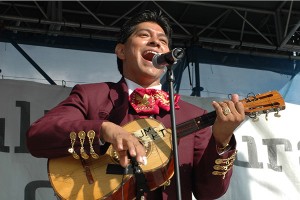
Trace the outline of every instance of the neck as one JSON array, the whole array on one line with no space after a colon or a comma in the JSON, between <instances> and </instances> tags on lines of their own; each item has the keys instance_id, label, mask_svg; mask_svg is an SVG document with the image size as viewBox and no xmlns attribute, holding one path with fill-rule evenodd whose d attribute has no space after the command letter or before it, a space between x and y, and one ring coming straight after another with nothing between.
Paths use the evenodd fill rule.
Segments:
<instances>
[{"instance_id":1,"label":"neck","mask_svg":"<svg viewBox=\"0 0 300 200\"><path fill-rule=\"evenodd\" d=\"M143 81L143 82L130 79L131 78L126 78L125 76L125 79L128 85L129 80L133 86L134 85L135 85L139 87L147 88L154 87L159 87L157 86L161 87L161 83L158 81L150 82L152 81L147 82Z\"/></svg>"},{"instance_id":2,"label":"neck","mask_svg":"<svg viewBox=\"0 0 300 200\"><path fill-rule=\"evenodd\" d=\"M152 86L147 87L149 86L147 86L145 87L136 83L133 81L124 77L126 83L128 87L128 92L129 96L136 88L142 88L140 87L147 88L151 88L161 90L161 86L160 82L158 85Z\"/></svg>"}]
</instances>

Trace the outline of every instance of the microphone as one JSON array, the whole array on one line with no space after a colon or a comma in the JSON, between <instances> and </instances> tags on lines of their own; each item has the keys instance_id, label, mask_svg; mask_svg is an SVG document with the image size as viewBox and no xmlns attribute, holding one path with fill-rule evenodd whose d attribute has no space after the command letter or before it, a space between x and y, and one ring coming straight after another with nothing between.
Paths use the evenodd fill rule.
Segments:
<instances>
[{"instance_id":1,"label":"microphone","mask_svg":"<svg viewBox=\"0 0 300 200\"><path fill-rule=\"evenodd\" d=\"M182 58L184 55L184 50L181 48L176 48L171 51L167 53L161 54L157 54L152 58L152 62L155 68L161 69L165 67L166 66L171 65L177 62L177 60Z\"/></svg>"}]
</instances>

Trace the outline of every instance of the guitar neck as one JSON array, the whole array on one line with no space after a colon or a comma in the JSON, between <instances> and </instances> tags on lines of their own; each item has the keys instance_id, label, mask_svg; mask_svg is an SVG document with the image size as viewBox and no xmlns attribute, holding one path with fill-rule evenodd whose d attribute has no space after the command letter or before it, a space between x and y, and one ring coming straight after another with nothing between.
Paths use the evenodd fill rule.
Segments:
<instances>
[{"instance_id":1,"label":"guitar neck","mask_svg":"<svg viewBox=\"0 0 300 200\"><path fill-rule=\"evenodd\" d=\"M243 105L245 110L245 114L251 116L249 117L256 118L260 113L278 112L285 109L285 104L283 99L281 95L278 91L272 91L262 94L254 95L252 96L248 95L248 97L240 101ZM178 125L176 127L178 138L183 137L196 131L207 127L213 125L217 115L216 116L216 111L213 111L208 113Z\"/></svg>"},{"instance_id":2,"label":"guitar neck","mask_svg":"<svg viewBox=\"0 0 300 200\"><path fill-rule=\"evenodd\" d=\"M193 119L180 124L176 126L177 134L178 136L176 137L180 138L190 134L198 130L200 130L209 126L213 125L216 118L216 111L211 111L213 112L210 112L201 116L197 117Z\"/></svg>"}]
</instances>

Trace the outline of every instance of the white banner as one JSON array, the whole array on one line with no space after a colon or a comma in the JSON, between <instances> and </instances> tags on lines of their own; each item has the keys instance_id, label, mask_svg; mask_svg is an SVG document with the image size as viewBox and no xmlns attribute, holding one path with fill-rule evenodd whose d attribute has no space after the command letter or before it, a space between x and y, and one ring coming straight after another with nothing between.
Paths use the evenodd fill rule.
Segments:
<instances>
[{"instance_id":1,"label":"white banner","mask_svg":"<svg viewBox=\"0 0 300 200\"><path fill-rule=\"evenodd\" d=\"M65 98L70 92L70 88L66 88L61 86L55 86L25 81L5 80L0 80L0 158L1 162L0 167L0 199L3 200L23 200L21 199L30 200L51 200L56 198L48 180L47 171L47 159L36 158L32 156L27 152L25 140L25 133L30 124L44 114L46 110L48 110Z\"/></svg>"},{"instance_id":2,"label":"white banner","mask_svg":"<svg viewBox=\"0 0 300 200\"><path fill-rule=\"evenodd\" d=\"M228 192L220 199L232 200L236 200L240 199L247 200L270 199L275 200L295 200L300 198L300 135L299 122L300 105L286 103L286 109L280 112L281 118L275 117L273 113L269 113L267 121L264 114L259 117L259 121L255 122L250 119L246 121L238 129L235 134L238 146L237 145L238 153L234 168L233 177Z\"/></svg>"},{"instance_id":3,"label":"white banner","mask_svg":"<svg viewBox=\"0 0 300 200\"><path fill-rule=\"evenodd\" d=\"M238 157L235 163L232 181L228 192L220 199L229 200L255 200L265 198L275 200L292 200L299 199L300 195L300 174L299 168L300 162L299 158L300 148L300 133L298 125L299 121L300 106L286 103L286 110L280 112L281 118L274 117L273 112L269 114L267 122L264 116L260 116L259 121L254 122L250 119L246 120L235 133L238 144ZM47 160L33 157L26 151L25 137L25 133L30 124L66 97L71 89L60 86L56 86L24 81L6 80L0 80L0 157L1 161L0 168L0 199L51 200L55 200L56 198L48 180L47 171Z\"/></svg>"}]
</instances>

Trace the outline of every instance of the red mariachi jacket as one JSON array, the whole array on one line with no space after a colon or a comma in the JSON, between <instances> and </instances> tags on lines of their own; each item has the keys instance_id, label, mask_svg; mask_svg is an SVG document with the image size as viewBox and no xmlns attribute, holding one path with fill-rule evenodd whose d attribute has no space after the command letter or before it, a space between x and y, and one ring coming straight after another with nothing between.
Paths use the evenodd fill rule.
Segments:
<instances>
[{"instance_id":1,"label":"red mariachi jacket","mask_svg":"<svg viewBox=\"0 0 300 200\"><path fill-rule=\"evenodd\" d=\"M139 117L129 105L128 98L128 88L123 78L117 83L101 83L77 85L73 88L69 96L46 114L31 125L27 132L27 145L30 152L33 156L38 157L52 158L66 156L70 156L68 150L70 147L70 131L78 132L82 130L86 132L90 130L94 130L96 134L93 145L97 154L106 153L107 145L99 146L99 140L101 132L100 128L103 121L111 121L121 126ZM178 141L178 149L182 199L192 199L192 192L196 199L215 199L221 196L227 191L232 173L232 168L233 158L236 152L235 148L236 144L234 137L232 138L231 143L232 149L221 156L216 152L216 145L211 132L211 128L208 127L188 135L182 138ZM180 109L175 111L176 115L176 123L179 124L202 115L207 111L179 99L178 105ZM171 180L171 185L163 189L161 188L146 194L146 199L176 199L176 182L174 176ZM222 174L218 174L214 168L217 159L223 159L228 164L226 161L231 161L231 166ZM168 128L172 127L169 113L163 111L155 118ZM81 144L77 140L75 144L75 149L79 149Z\"/></svg>"}]
</instances>

